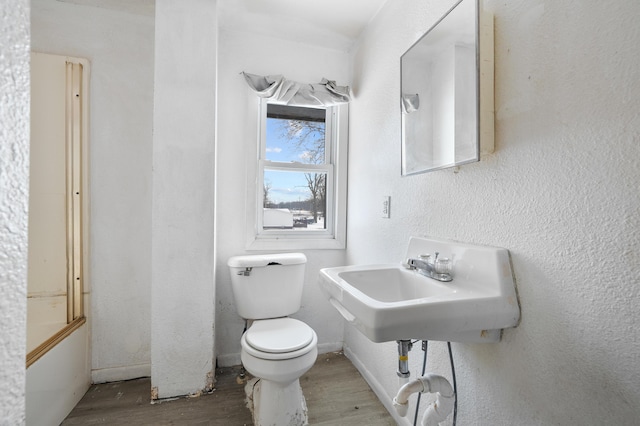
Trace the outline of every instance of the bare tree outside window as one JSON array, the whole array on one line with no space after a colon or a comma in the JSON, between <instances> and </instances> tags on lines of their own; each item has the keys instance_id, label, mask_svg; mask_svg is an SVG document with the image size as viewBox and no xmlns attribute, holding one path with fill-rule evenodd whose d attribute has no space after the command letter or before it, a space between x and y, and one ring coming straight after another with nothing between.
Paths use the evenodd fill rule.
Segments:
<instances>
[{"instance_id":1,"label":"bare tree outside window","mask_svg":"<svg viewBox=\"0 0 640 426\"><path fill-rule=\"evenodd\" d=\"M314 230L327 229L326 215L327 189L328 159L326 155L329 142L325 139L327 110L320 108L299 107L275 104L268 104L266 113L265 142L263 154L266 162L263 169L263 208L270 209L288 210L293 217L293 228ZM274 213L268 212L270 219L263 221L263 228L270 228L274 226L271 219Z\"/></svg>"},{"instance_id":2,"label":"bare tree outside window","mask_svg":"<svg viewBox=\"0 0 640 426\"><path fill-rule=\"evenodd\" d=\"M263 207L267 208L271 208L273 206L273 202L270 200L269 196L269 192L272 186L270 181L266 180L265 179L263 186Z\"/></svg>"},{"instance_id":3,"label":"bare tree outside window","mask_svg":"<svg viewBox=\"0 0 640 426\"><path fill-rule=\"evenodd\" d=\"M348 129L348 109L344 105L323 107L313 106L295 106L278 103L263 99L260 103L260 120L258 140L256 187L247 195L257 202L257 212L246 212L254 217L255 240L250 245L262 249L282 247L344 248L346 231L344 216L346 200L346 164Z\"/></svg>"},{"instance_id":4,"label":"bare tree outside window","mask_svg":"<svg viewBox=\"0 0 640 426\"><path fill-rule=\"evenodd\" d=\"M325 122L289 119L281 121L282 136L296 151L301 153L300 158L304 163L311 164L325 164ZM314 222L318 222L318 218L319 214L324 217L326 213L326 175L323 173L304 173L311 196L310 200L312 207L312 213L314 218Z\"/></svg>"}]
</instances>

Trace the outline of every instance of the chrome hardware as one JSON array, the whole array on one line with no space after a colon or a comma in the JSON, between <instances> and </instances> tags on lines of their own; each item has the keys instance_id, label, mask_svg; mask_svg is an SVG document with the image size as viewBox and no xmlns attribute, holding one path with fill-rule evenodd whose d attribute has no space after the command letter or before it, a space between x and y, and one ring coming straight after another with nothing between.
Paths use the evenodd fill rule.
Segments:
<instances>
[{"instance_id":1,"label":"chrome hardware","mask_svg":"<svg viewBox=\"0 0 640 426\"><path fill-rule=\"evenodd\" d=\"M435 252L433 260L430 254L425 254L419 255L418 258L408 258L405 263L405 265L408 269L415 270L422 275L444 282L449 282L453 280L451 273L452 271L452 265L450 259L446 258L439 258L439 252Z\"/></svg>"},{"instance_id":2,"label":"chrome hardware","mask_svg":"<svg viewBox=\"0 0 640 426\"><path fill-rule=\"evenodd\" d=\"M409 340L397 340L398 354L398 365L397 376L401 378L406 378L410 377L410 373L408 359L408 353L412 348L412 342Z\"/></svg>"},{"instance_id":3,"label":"chrome hardware","mask_svg":"<svg viewBox=\"0 0 640 426\"><path fill-rule=\"evenodd\" d=\"M246 267L244 271L237 272L237 275L246 276L250 276L250 275L252 268L253 267Z\"/></svg>"}]
</instances>

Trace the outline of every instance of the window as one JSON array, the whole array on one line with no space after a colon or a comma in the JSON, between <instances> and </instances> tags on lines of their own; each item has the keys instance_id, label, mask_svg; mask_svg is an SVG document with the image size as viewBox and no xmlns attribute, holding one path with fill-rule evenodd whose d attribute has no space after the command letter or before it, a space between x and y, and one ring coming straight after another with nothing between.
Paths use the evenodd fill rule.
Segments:
<instances>
[{"instance_id":1,"label":"window","mask_svg":"<svg viewBox=\"0 0 640 426\"><path fill-rule=\"evenodd\" d=\"M262 100L260 110L260 130L256 184L256 208L253 238L248 249L266 249L345 248L346 176L346 154L348 105L342 105L323 108L281 105Z\"/></svg>"}]
</instances>

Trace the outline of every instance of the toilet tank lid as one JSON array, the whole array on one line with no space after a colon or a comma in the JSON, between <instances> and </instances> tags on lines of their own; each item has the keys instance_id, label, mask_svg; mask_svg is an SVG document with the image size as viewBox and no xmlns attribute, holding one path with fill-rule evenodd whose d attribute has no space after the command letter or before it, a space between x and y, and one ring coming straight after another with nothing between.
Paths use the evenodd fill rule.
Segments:
<instances>
[{"instance_id":1,"label":"toilet tank lid","mask_svg":"<svg viewBox=\"0 0 640 426\"><path fill-rule=\"evenodd\" d=\"M282 253L278 254L251 255L241 256L230 257L227 263L229 267L263 267L272 264L289 265L304 264L307 260L305 255L301 253Z\"/></svg>"}]
</instances>

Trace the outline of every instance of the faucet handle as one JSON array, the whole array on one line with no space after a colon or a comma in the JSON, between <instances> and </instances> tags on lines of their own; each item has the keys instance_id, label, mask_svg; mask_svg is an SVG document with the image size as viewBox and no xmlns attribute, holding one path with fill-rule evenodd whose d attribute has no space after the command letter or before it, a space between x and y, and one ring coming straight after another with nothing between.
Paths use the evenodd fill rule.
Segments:
<instances>
[{"instance_id":1,"label":"faucet handle","mask_svg":"<svg viewBox=\"0 0 640 426\"><path fill-rule=\"evenodd\" d=\"M419 257L419 259L424 261L429 265L433 266L435 261L433 257L429 254L420 254ZM436 260L437 258L437 253L436 255Z\"/></svg>"},{"instance_id":2,"label":"faucet handle","mask_svg":"<svg viewBox=\"0 0 640 426\"><path fill-rule=\"evenodd\" d=\"M452 270L452 263L450 259L446 258L442 258L438 259L436 258L434 265L435 272L439 274L451 274Z\"/></svg>"}]
</instances>

